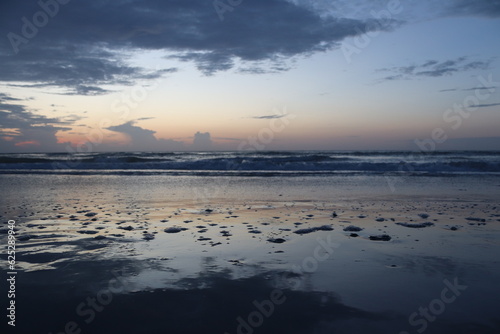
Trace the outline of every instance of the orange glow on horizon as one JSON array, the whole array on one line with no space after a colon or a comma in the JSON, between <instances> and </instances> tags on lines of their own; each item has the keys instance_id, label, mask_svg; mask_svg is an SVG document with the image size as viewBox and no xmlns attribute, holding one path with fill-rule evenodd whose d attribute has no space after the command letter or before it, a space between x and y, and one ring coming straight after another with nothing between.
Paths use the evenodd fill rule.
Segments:
<instances>
[{"instance_id":1,"label":"orange glow on horizon","mask_svg":"<svg viewBox=\"0 0 500 334\"><path fill-rule=\"evenodd\" d=\"M98 130L93 131L83 134L76 134L60 133L56 135L58 144L68 144L74 148L78 147L83 146L89 143L95 146L98 146L102 144L109 145L126 145L130 142L130 138L126 135L107 131L104 133Z\"/></svg>"},{"instance_id":2,"label":"orange glow on horizon","mask_svg":"<svg viewBox=\"0 0 500 334\"><path fill-rule=\"evenodd\" d=\"M40 146L41 144L37 141L33 140L31 141L27 141L16 143L15 146L22 147L30 145Z\"/></svg>"}]
</instances>

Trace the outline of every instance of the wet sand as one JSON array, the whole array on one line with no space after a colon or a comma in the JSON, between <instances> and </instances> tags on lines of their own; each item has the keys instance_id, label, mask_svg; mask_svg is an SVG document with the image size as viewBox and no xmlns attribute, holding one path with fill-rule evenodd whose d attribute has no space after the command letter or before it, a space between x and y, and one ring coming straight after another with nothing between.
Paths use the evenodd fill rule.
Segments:
<instances>
[{"instance_id":1,"label":"wet sand","mask_svg":"<svg viewBox=\"0 0 500 334\"><path fill-rule=\"evenodd\" d=\"M499 295L500 207L497 199L500 192L500 179L495 177L361 177L249 178L239 177L219 178L151 176L1 175L0 180L3 189L0 240L5 245L8 219L16 220L17 314L15 333L139 333L418 333L498 333L500 322L497 310Z\"/></svg>"}]
</instances>

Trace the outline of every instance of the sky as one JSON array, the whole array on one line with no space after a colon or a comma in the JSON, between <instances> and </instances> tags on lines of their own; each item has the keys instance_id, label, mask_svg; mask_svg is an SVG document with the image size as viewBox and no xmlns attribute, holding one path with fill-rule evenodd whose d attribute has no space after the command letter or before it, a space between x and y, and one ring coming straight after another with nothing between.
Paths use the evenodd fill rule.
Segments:
<instances>
[{"instance_id":1,"label":"sky","mask_svg":"<svg viewBox=\"0 0 500 334\"><path fill-rule=\"evenodd\" d=\"M428 152L439 150L500 150L500 0L165 0L3 0L0 4L0 153L47 152L250 150L407 150Z\"/></svg>"}]
</instances>

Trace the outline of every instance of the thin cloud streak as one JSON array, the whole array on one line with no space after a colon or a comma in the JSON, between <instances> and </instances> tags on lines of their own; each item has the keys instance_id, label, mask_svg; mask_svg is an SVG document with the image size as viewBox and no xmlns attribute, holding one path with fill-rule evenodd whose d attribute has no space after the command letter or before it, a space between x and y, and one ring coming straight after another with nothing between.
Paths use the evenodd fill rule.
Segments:
<instances>
[{"instance_id":1,"label":"thin cloud streak","mask_svg":"<svg viewBox=\"0 0 500 334\"><path fill-rule=\"evenodd\" d=\"M469 61L467 57L460 57L455 59L442 61L430 60L420 64L379 69L378 72L392 72L393 74L383 78L382 81L389 81L407 79L414 79L420 77L439 77L448 76L456 73L474 70L486 70L490 68L491 60L477 60Z\"/></svg>"}]
</instances>

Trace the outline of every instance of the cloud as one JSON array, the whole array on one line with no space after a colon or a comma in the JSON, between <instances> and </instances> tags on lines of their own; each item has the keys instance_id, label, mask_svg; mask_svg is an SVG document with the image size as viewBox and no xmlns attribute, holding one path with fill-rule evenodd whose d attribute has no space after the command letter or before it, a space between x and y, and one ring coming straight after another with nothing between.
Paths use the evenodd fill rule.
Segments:
<instances>
[{"instance_id":1,"label":"cloud","mask_svg":"<svg viewBox=\"0 0 500 334\"><path fill-rule=\"evenodd\" d=\"M500 106L500 103L491 103L489 104L482 104L472 105L469 107L482 108L497 106Z\"/></svg>"},{"instance_id":2,"label":"cloud","mask_svg":"<svg viewBox=\"0 0 500 334\"><path fill-rule=\"evenodd\" d=\"M88 95L93 96L98 95L102 95L112 92L109 90L105 89L95 86L78 85L74 87L72 92L68 92L67 95Z\"/></svg>"},{"instance_id":3,"label":"cloud","mask_svg":"<svg viewBox=\"0 0 500 334\"><path fill-rule=\"evenodd\" d=\"M105 128L108 130L124 134L129 139L129 143L124 146L120 146L119 149L130 151L169 151L192 150L202 151L212 149L214 144L212 140L209 132L204 133L196 132L193 137L193 143L190 145L186 145L182 142L171 139L159 139L154 136L155 131L143 128L135 125L135 121L130 121L122 124ZM96 148L100 151L113 150L118 149L112 144L103 144Z\"/></svg>"},{"instance_id":4,"label":"cloud","mask_svg":"<svg viewBox=\"0 0 500 334\"><path fill-rule=\"evenodd\" d=\"M293 66L294 59L288 60L283 59L283 57L276 57L273 59L268 61L264 61L244 62L238 69L238 73L255 75L262 74L278 73L290 70Z\"/></svg>"},{"instance_id":5,"label":"cloud","mask_svg":"<svg viewBox=\"0 0 500 334\"><path fill-rule=\"evenodd\" d=\"M402 24L401 20L387 19L381 24L372 24L378 21L372 13L387 9L387 0L359 1L258 0L245 1L225 13L221 22L212 1L192 0L122 0L110 1L90 0L86 1L74 1L58 6L56 14L48 17L47 24L38 27L32 23L35 13L44 13L38 2L11 2L0 11L0 33L8 38L0 38L0 62L2 66L0 81L22 86L62 88L62 94L79 95L101 95L113 92L105 85L132 85L138 80L154 79L176 71L176 67L150 71L127 62L133 51L156 50L164 51L166 58L192 62L205 76L236 68L242 73L257 74L290 70L290 59L333 49L344 39L375 30L391 30ZM438 5L429 1L421 1L444 15L479 15L497 18L500 14L499 0L448 0ZM453 72L453 66L422 71L421 75L440 76ZM401 78L395 74L386 80ZM414 4L404 4L413 8ZM483 66L479 63L471 66Z\"/></svg>"},{"instance_id":6,"label":"cloud","mask_svg":"<svg viewBox=\"0 0 500 334\"><path fill-rule=\"evenodd\" d=\"M467 16L480 16L484 17L495 18L500 17L500 1L496 0L452 0L446 9L447 13L452 15Z\"/></svg>"},{"instance_id":7,"label":"cloud","mask_svg":"<svg viewBox=\"0 0 500 334\"><path fill-rule=\"evenodd\" d=\"M473 87L461 89L461 92L462 91L470 91L487 90L493 92L495 91L496 87L497 86L475 86L477 87ZM438 91L440 92L446 92L459 91L460 89L456 88L450 88L448 89L444 89Z\"/></svg>"},{"instance_id":8,"label":"cloud","mask_svg":"<svg viewBox=\"0 0 500 334\"><path fill-rule=\"evenodd\" d=\"M22 99L11 97L11 96L4 93L0 93L0 103L1 103L5 101L22 101Z\"/></svg>"},{"instance_id":9,"label":"cloud","mask_svg":"<svg viewBox=\"0 0 500 334\"><path fill-rule=\"evenodd\" d=\"M244 139L239 138L225 137L212 137L217 140L230 141L236 141L240 142Z\"/></svg>"},{"instance_id":10,"label":"cloud","mask_svg":"<svg viewBox=\"0 0 500 334\"><path fill-rule=\"evenodd\" d=\"M474 87L463 89L463 91L470 91L483 90L494 91L496 88L496 86L480 86L478 87Z\"/></svg>"},{"instance_id":11,"label":"cloud","mask_svg":"<svg viewBox=\"0 0 500 334\"><path fill-rule=\"evenodd\" d=\"M0 151L5 152L17 152L21 149L25 151L64 151L65 145L58 142L56 135L58 131L70 130L68 126L82 118L75 115L69 115L63 118L52 118L42 115L38 115L26 109L24 105L18 104L6 103L3 101L18 101L21 99L13 98L6 94L0 92Z\"/></svg>"},{"instance_id":12,"label":"cloud","mask_svg":"<svg viewBox=\"0 0 500 334\"><path fill-rule=\"evenodd\" d=\"M142 128L138 126L134 125L135 121L130 121L120 125L107 127L108 130L124 134L128 137L129 143L122 148L129 151L174 151L183 149L183 143L169 139L157 139L154 135L156 132L152 130ZM104 146L98 149L103 150Z\"/></svg>"},{"instance_id":13,"label":"cloud","mask_svg":"<svg viewBox=\"0 0 500 334\"><path fill-rule=\"evenodd\" d=\"M419 77L439 77L451 75L460 72L475 70L485 70L489 68L492 60L469 61L466 57L460 57L456 59L443 61L431 60L415 65L386 68L377 70L381 72L392 72L392 74L383 78L382 81L387 81L405 79L411 79Z\"/></svg>"},{"instance_id":14,"label":"cloud","mask_svg":"<svg viewBox=\"0 0 500 334\"><path fill-rule=\"evenodd\" d=\"M210 133L209 132L203 133L199 132L196 132L193 138L193 143L192 148L195 150L207 150L211 149L213 144Z\"/></svg>"},{"instance_id":15,"label":"cloud","mask_svg":"<svg viewBox=\"0 0 500 334\"><path fill-rule=\"evenodd\" d=\"M88 45L81 45L77 50L66 46L54 45L56 41L42 47L35 40L32 44L28 45L27 49L21 51L16 55L9 55L4 50L0 52L0 61L3 65L3 69L0 73L0 80L16 87L39 88L55 87L63 89L60 93L70 95L102 95L112 92L99 86L103 85L132 85L137 80L145 80L154 79L174 70L169 69L153 72L127 65L116 52L104 51ZM80 48L88 48L82 52Z\"/></svg>"},{"instance_id":16,"label":"cloud","mask_svg":"<svg viewBox=\"0 0 500 334\"><path fill-rule=\"evenodd\" d=\"M261 62L261 70L288 70L288 66L274 66L277 60L309 55L336 47L344 38L366 32L366 28L383 30L391 28L393 21L388 20L384 26L368 25L370 19L363 20L341 17L323 17L309 8L281 0L258 0L246 1L225 14L223 22L219 18L212 1L190 0L129 0L95 1L72 1L65 5L60 5L57 14L45 25L36 29L34 36L28 38L23 35L23 16L31 23L34 14L43 10L36 2L12 2L0 12L1 32L3 36L13 34L24 39L23 43L7 38L0 39L0 61L3 69L0 73L0 81L44 87L64 88L64 93L84 95L98 95L110 92L102 85L131 84L136 80L156 78L176 70L175 68L152 71L128 64L128 57L135 51L160 50L165 52L165 57L194 63L201 72L210 75L233 68L238 63ZM252 68L245 70L252 72Z\"/></svg>"},{"instance_id":17,"label":"cloud","mask_svg":"<svg viewBox=\"0 0 500 334\"><path fill-rule=\"evenodd\" d=\"M288 115L285 114L273 114L273 115L255 116L249 118L258 119L277 119L282 118Z\"/></svg>"}]
</instances>

